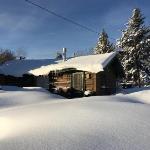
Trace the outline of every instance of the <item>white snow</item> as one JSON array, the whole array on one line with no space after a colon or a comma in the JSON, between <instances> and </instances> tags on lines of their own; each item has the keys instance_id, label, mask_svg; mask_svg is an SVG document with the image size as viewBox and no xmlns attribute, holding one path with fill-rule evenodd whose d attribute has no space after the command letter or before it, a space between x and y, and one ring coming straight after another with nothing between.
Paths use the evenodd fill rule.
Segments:
<instances>
[{"instance_id":1,"label":"white snow","mask_svg":"<svg viewBox=\"0 0 150 150\"><path fill-rule=\"evenodd\" d=\"M34 103L46 101L53 100L53 98L61 99L63 98L57 95L51 94L50 95L48 91L42 88L38 87L25 87L23 88L11 86L2 86L2 90L0 90L0 108L11 107L23 105L33 104Z\"/></svg>"},{"instance_id":2,"label":"white snow","mask_svg":"<svg viewBox=\"0 0 150 150\"><path fill-rule=\"evenodd\" d=\"M119 95L127 97L130 97L136 100L137 101L144 103L150 104L150 87L146 87L138 88L139 87L135 88L124 89L122 93L118 94Z\"/></svg>"},{"instance_id":3,"label":"white snow","mask_svg":"<svg viewBox=\"0 0 150 150\"><path fill-rule=\"evenodd\" d=\"M20 77L21 76L24 74L32 74L36 76L49 74L50 71L54 71L63 69L72 68L79 70L94 72L96 73L100 71L103 71L104 67L117 55L115 54L117 53L113 52L111 53L110 53L95 55L82 56L73 58L70 58L66 61L65 62L61 60L58 61L54 59L47 59L31 60L27 59L23 60L17 60L9 61L4 64L0 66L0 74L2 74L16 76Z\"/></svg>"},{"instance_id":4,"label":"white snow","mask_svg":"<svg viewBox=\"0 0 150 150\"><path fill-rule=\"evenodd\" d=\"M100 71L103 71L104 67L117 55L115 54L117 53L113 52L111 53L110 53L95 55L82 56L73 58L70 58L66 61L65 62L61 60L62 61L57 61L54 59L47 59L31 60L27 59L23 60L17 60L9 61L4 64L0 66L0 74L10 75L15 76L21 76L24 74L32 74L36 76L49 74L50 71L60 70L62 69L73 68L79 70L94 72L96 73Z\"/></svg>"},{"instance_id":5,"label":"white snow","mask_svg":"<svg viewBox=\"0 0 150 150\"><path fill-rule=\"evenodd\" d=\"M43 90L38 88L23 89L19 88L2 87L3 89L0 94L0 101L3 101L4 105L0 102L1 107L0 112L0 150L122 150L150 150L150 141L149 143L150 135L150 105L143 102L149 100L150 92L150 88L146 88L139 91L135 90L133 92L129 91L123 94L111 96L99 96L83 98L73 99L72 100L62 99ZM5 100L10 101L15 100L20 103L17 105L5 105ZM25 97L28 99L28 104L24 105ZM132 92L137 98L130 96ZM144 94L146 97L140 96ZM143 99L139 98L143 97Z\"/></svg>"},{"instance_id":6,"label":"white snow","mask_svg":"<svg viewBox=\"0 0 150 150\"><path fill-rule=\"evenodd\" d=\"M61 69L73 68L79 70L87 71L95 73L102 71L109 62L116 56L116 52L110 52L112 53L108 53L95 55L82 56L68 59L68 60L63 62L63 61L57 64L52 64L47 66L43 66L37 69L35 69L28 72L36 76L42 75L46 75L49 74L50 71L63 70Z\"/></svg>"},{"instance_id":7,"label":"white snow","mask_svg":"<svg viewBox=\"0 0 150 150\"><path fill-rule=\"evenodd\" d=\"M9 61L4 64L0 66L0 74L10 75L14 76L18 76L18 77L23 75L24 74L28 74L30 70L32 70L38 68L42 66L45 66L51 64L57 63L58 62L52 59L38 59L40 60L33 59L29 60L31 59L26 59L24 60L15 60Z\"/></svg>"},{"instance_id":8,"label":"white snow","mask_svg":"<svg viewBox=\"0 0 150 150\"><path fill-rule=\"evenodd\" d=\"M84 95L87 96L92 94L92 91L88 90L84 92Z\"/></svg>"}]
</instances>

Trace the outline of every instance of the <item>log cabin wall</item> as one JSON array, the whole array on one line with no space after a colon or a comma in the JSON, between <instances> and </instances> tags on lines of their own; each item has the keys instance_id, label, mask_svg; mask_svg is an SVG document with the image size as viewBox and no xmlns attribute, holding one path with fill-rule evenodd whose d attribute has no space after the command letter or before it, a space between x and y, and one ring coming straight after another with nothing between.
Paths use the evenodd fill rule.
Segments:
<instances>
[{"instance_id":1,"label":"log cabin wall","mask_svg":"<svg viewBox=\"0 0 150 150\"><path fill-rule=\"evenodd\" d=\"M55 75L54 79L54 83L52 84L56 87L60 87L62 88L65 87L63 88L67 87L71 87L71 73L65 73L61 74L62 73Z\"/></svg>"},{"instance_id":2,"label":"log cabin wall","mask_svg":"<svg viewBox=\"0 0 150 150\"><path fill-rule=\"evenodd\" d=\"M77 72L71 72L67 73L69 72L60 73L53 75L51 73L50 78L50 84L51 84L56 87L64 88L67 87L71 87L69 88L73 87L73 82L75 82L73 77L73 74L77 74L75 73L81 74L83 73L84 74L83 77L83 91L89 90L95 92L96 92L96 74L94 73L79 71L75 71Z\"/></svg>"},{"instance_id":3,"label":"log cabin wall","mask_svg":"<svg viewBox=\"0 0 150 150\"><path fill-rule=\"evenodd\" d=\"M106 67L103 72L95 73L81 71L67 72L59 73L52 76L53 75L50 75L51 79L50 84L51 84L55 87L64 88L64 89L69 87L71 88L73 87L73 83L76 78L73 78L73 74L84 74L83 79L83 91L87 91L88 90L93 92L97 95L108 95L112 94L116 92L116 77L115 72L112 66L111 65L107 67Z\"/></svg>"},{"instance_id":4,"label":"log cabin wall","mask_svg":"<svg viewBox=\"0 0 150 150\"><path fill-rule=\"evenodd\" d=\"M118 79L122 79L124 76L123 68L122 68L121 64L118 59L117 57L115 58L105 67L103 72L100 72L96 74L96 95L110 95L116 93L117 87L117 85Z\"/></svg>"},{"instance_id":5,"label":"log cabin wall","mask_svg":"<svg viewBox=\"0 0 150 150\"><path fill-rule=\"evenodd\" d=\"M90 91L96 92L96 74L95 73L85 72L84 78L85 86L85 91L89 90Z\"/></svg>"},{"instance_id":6,"label":"log cabin wall","mask_svg":"<svg viewBox=\"0 0 150 150\"><path fill-rule=\"evenodd\" d=\"M68 72L62 73L60 73L53 75L51 73L50 78L50 84L54 85L53 86L62 88L69 87L71 88L73 85L72 86L73 82L73 74L77 74L75 73L81 74L83 73L84 74L83 79L83 91L89 90L95 92L96 92L96 74L94 73L79 71L75 71L77 72L72 72L66 73Z\"/></svg>"},{"instance_id":7,"label":"log cabin wall","mask_svg":"<svg viewBox=\"0 0 150 150\"><path fill-rule=\"evenodd\" d=\"M112 68L108 68L110 67L106 68L104 68L106 69L102 72L97 73L96 76L96 95L110 95L115 93L116 91L116 77L114 71L113 72Z\"/></svg>"}]
</instances>

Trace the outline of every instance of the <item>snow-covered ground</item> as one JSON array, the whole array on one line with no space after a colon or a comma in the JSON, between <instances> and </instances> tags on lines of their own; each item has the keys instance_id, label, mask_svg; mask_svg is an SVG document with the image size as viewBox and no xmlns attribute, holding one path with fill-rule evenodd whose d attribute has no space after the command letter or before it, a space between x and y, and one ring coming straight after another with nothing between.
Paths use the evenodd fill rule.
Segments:
<instances>
[{"instance_id":1,"label":"snow-covered ground","mask_svg":"<svg viewBox=\"0 0 150 150\"><path fill-rule=\"evenodd\" d=\"M39 102L42 102L51 100L62 99L62 97L53 94L49 94L49 92L39 87L30 88L30 87L23 88L7 86L3 86L2 89L1 91L0 89L0 109L2 108L18 106L24 105L31 104Z\"/></svg>"},{"instance_id":2,"label":"snow-covered ground","mask_svg":"<svg viewBox=\"0 0 150 150\"><path fill-rule=\"evenodd\" d=\"M138 88L131 88L122 90L122 93L118 94L119 95L131 98L135 100L136 101L138 101L144 103L150 104L150 87L146 87L140 88L136 87Z\"/></svg>"},{"instance_id":3,"label":"snow-covered ground","mask_svg":"<svg viewBox=\"0 0 150 150\"><path fill-rule=\"evenodd\" d=\"M58 96L50 94L46 91L40 88L28 88L20 89L22 88L3 87L4 91L0 91L0 150L150 150L150 141L149 143L150 136L150 106L148 102L150 95L150 88L141 89L140 91L135 90L133 91L125 91L124 94L119 94L115 96L98 96L68 100Z\"/></svg>"}]
</instances>

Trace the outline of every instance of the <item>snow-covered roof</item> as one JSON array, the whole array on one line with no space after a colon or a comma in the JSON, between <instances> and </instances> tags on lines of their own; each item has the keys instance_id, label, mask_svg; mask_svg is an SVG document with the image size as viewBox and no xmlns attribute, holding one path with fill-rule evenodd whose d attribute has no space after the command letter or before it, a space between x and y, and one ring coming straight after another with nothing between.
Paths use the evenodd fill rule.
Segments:
<instances>
[{"instance_id":1,"label":"snow-covered roof","mask_svg":"<svg viewBox=\"0 0 150 150\"><path fill-rule=\"evenodd\" d=\"M68 60L63 62L63 61L56 64L52 64L47 66L43 66L37 69L35 69L28 72L36 76L42 75L46 75L49 74L50 71L62 70L63 69L73 68L77 70L87 71L95 73L102 71L112 59L116 56L116 52L112 52L110 53L94 55L82 56L68 59Z\"/></svg>"},{"instance_id":2,"label":"snow-covered roof","mask_svg":"<svg viewBox=\"0 0 150 150\"><path fill-rule=\"evenodd\" d=\"M4 64L0 66L0 74L10 75L15 76L21 76L24 74L32 74L36 76L49 74L50 71L62 70L63 69L73 68L77 70L89 71L90 72L96 73L102 71L107 65L116 55L116 54L117 53L113 52L111 53L110 53L95 55L82 56L68 59L67 61L57 61L54 59L44 59L32 60L28 59L22 60L17 60L9 61Z\"/></svg>"},{"instance_id":3,"label":"snow-covered roof","mask_svg":"<svg viewBox=\"0 0 150 150\"><path fill-rule=\"evenodd\" d=\"M17 60L9 61L4 64L0 66L0 74L10 75L14 76L18 76L18 77L23 75L24 74L28 74L30 70L34 70L34 69L42 67L40 66L45 66L51 64L58 63L53 59L36 59L34 60L27 59L23 60Z\"/></svg>"}]
</instances>

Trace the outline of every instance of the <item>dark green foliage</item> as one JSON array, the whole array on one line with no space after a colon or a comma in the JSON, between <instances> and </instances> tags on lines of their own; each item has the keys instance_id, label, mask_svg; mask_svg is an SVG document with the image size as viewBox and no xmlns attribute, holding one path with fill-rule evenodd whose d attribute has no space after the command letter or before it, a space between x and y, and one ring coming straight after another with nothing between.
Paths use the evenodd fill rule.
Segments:
<instances>
[{"instance_id":1,"label":"dark green foliage","mask_svg":"<svg viewBox=\"0 0 150 150\"><path fill-rule=\"evenodd\" d=\"M100 35L98 42L94 50L95 52L95 54L100 54L107 53L111 52L115 50L115 47L113 46L114 45L109 42L107 33L106 33L104 29Z\"/></svg>"},{"instance_id":2,"label":"dark green foliage","mask_svg":"<svg viewBox=\"0 0 150 150\"><path fill-rule=\"evenodd\" d=\"M144 26L144 19L145 19L141 13L140 9L136 8L138 9L134 9L133 12L132 16L129 20L127 24L126 29L122 31L122 36L118 42L118 46L122 48L124 50L123 51L120 55L120 59L124 68L126 77L125 80L126 82L131 81L133 81L135 84L140 86L148 83L150 70L150 52L149 54L150 48L150 44L148 44L149 34L150 34L150 30L149 28Z\"/></svg>"}]
</instances>

